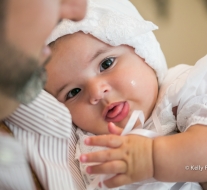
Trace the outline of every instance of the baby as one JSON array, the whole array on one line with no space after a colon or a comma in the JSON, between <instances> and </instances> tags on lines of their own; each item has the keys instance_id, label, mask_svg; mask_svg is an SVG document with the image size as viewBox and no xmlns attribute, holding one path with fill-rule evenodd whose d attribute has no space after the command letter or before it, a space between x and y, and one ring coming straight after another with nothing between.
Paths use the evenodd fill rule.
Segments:
<instances>
[{"instance_id":1,"label":"baby","mask_svg":"<svg viewBox=\"0 0 207 190\"><path fill-rule=\"evenodd\" d=\"M80 139L79 143L83 145L83 139L92 133L98 136L85 139L86 144L91 145L106 146L110 149L83 155L79 158L82 163L101 162L101 165L87 167L88 174L112 174L115 175L103 183L110 188L141 181L133 186L120 188L133 189L202 189L197 183L164 183L158 181L172 182L193 181L203 182L207 180L205 167L206 163L205 158L207 151L205 147L207 130L206 126L207 100L207 76L205 68L207 67L207 57L202 58L194 67L180 65L167 71L166 63L158 42L151 31L158 28L150 22L144 20L128 0L90 0L89 5L89 10L84 20L76 23L64 19L56 29L48 40L53 52L52 59L47 66L48 80L45 89L59 100L65 104L71 113L74 125L90 133L78 132ZM137 127L143 129L136 134L119 136L115 135L104 135L116 130L114 124L123 130L131 117L139 109L139 120L135 120L131 125L134 131ZM164 136L178 129L182 133ZM197 166L204 168L201 172L197 170ZM161 136L156 138L154 133Z\"/></svg>"}]
</instances>

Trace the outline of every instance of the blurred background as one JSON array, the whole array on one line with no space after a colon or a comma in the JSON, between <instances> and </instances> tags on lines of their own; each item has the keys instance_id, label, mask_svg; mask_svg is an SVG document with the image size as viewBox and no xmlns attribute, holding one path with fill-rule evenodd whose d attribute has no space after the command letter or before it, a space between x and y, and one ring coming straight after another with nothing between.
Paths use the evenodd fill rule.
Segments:
<instances>
[{"instance_id":1,"label":"blurred background","mask_svg":"<svg viewBox=\"0 0 207 190\"><path fill-rule=\"evenodd\" d=\"M159 42L164 53L169 67L171 67L181 63L189 64L190 65L194 65L196 61L202 57L207 54L207 0L130 0L136 7L145 20L151 21L160 28L154 32Z\"/></svg>"}]
</instances>

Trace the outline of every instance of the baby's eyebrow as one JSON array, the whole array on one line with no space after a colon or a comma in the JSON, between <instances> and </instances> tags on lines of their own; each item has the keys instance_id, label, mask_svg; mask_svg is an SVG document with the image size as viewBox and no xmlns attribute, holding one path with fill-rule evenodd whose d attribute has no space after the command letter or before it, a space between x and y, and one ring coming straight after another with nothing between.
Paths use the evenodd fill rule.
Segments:
<instances>
[{"instance_id":1,"label":"baby's eyebrow","mask_svg":"<svg viewBox=\"0 0 207 190\"><path fill-rule=\"evenodd\" d=\"M66 84L57 89L56 94L55 92L55 97L59 97L58 96L63 89L68 85Z\"/></svg>"},{"instance_id":2,"label":"baby's eyebrow","mask_svg":"<svg viewBox=\"0 0 207 190\"><path fill-rule=\"evenodd\" d=\"M105 47L97 51L96 52L91 58L89 62L91 62L95 59L100 55L110 51L111 49L109 47Z\"/></svg>"}]
</instances>

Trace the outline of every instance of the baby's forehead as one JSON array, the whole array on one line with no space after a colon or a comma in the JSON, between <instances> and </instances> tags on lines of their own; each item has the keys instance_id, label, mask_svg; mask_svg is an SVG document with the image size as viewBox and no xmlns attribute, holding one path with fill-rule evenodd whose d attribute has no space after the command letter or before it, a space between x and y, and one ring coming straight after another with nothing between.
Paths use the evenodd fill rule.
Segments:
<instances>
[{"instance_id":1,"label":"baby's forehead","mask_svg":"<svg viewBox=\"0 0 207 190\"><path fill-rule=\"evenodd\" d=\"M77 33L69 34L65 35L57 39L54 44L56 44L53 46L60 46L64 44L79 45L84 45L97 44L101 44L106 46L110 46L104 42L101 41L90 34L86 34L82 32L75 32ZM81 46L78 47L81 48ZM52 42L51 44L53 44Z\"/></svg>"},{"instance_id":2,"label":"baby's forehead","mask_svg":"<svg viewBox=\"0 0 207 190\"><path fill-rule=\"evenodd\" d=\"M63 55L65 58L72 59L82 59L85 61L89 61L98 55L105 52L108 52L117 47L114 47L103 42L93 36L89 34L86 34L82 32L77 32L77 33L65 35L58 39L53 43L50 45L52 49L53 53L53 57L56 56L59 60Z\"/></svg>"}]
</instances>

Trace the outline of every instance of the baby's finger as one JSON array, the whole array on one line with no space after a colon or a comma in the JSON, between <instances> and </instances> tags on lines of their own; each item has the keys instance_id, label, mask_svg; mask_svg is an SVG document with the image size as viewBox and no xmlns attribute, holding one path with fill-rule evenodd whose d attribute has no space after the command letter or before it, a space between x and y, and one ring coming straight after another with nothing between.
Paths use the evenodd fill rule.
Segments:
<instances>
[{"instance_id":1,"label":"baby's finger","mask_svg":"<svg viewBox=\"0 0 207 190\"><path fill-rule=\"evenodd\" d=\"M118 186L126 185L132 183L132 181L124 174L119 174L105 181L104 182L105 185L109 188L120 187Z\"/></svg>"},{"instance_id":2,"label":"baby's finger","mask_svg":"<svg viewBox=\"0 0 207 190\"><path fill-rule=\"evenodd\" d=\"M127 169L127 166L125 162L120 160L114 160L116 161L107 162L99 165L91 166L87 167L86 171L90 174L112 174L125 173Z\"/></svg>"},{"instance_id":3,"label":"baby's finger","mask_svg":"<svg viewBox=\"0 0 207 190\"><path fill-rule=\"evenodd\" d=\"M121 134L123 130L124 129L122 129L114 124L115 123L109 122L108 125L108 129L111 134L120 135L121 135Z\"/></svg>"},{"instance_id":4,"label":"baby's finger","mask_svg":"<svg viewBox=\"0 0 207 190\"><path fill-rule=\"evenodd\" d=\"M80 157L80 161L84 163L95 162L106 162L114 160L118 160L122 159L123 155L123 154L120 150L116 149L108 149L106 150L95 152L90 153L81 155Z\"/></svg>"},{"instance_id":5,"label":"baby's finger","mask_svg":"<svg viewBox=\"0 0 207 190\"><path fill-rule=\"evenodd\" d=\"M111 148L116 148L122 145L122 137L115 135L102 135L98 136L95 136L84 139L86 140L84 141L86 145L97 146L103 146Z\"/></svg>"}]
</instances>

